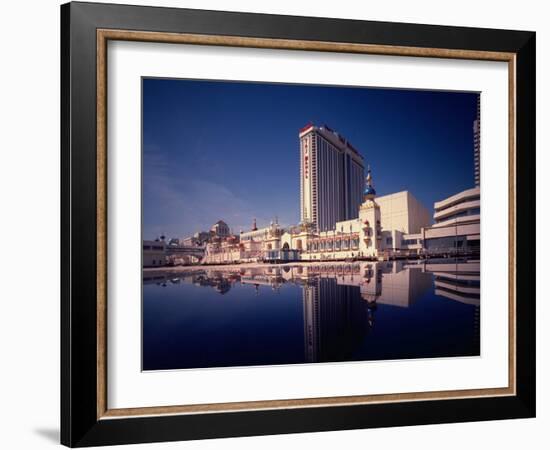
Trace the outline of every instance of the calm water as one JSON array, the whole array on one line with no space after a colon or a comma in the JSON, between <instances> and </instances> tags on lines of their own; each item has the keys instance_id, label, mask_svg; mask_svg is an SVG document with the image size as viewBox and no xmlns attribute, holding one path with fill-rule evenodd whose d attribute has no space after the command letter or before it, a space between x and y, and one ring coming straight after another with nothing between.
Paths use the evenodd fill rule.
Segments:
<instances>
[{"instance_id":1,"label":"calm water","mask_svg":"<svg viewBox=\"0 0 550 450\"><path fill-rule=\"evenodd\" d=\"M442 357L479 355L480 338L479 262L437 262L409 262L327 264L241 268L226 270L211 268L182 272L143 272L143 370L152 370L348 361Z\"/></svg>"}]
</instances>

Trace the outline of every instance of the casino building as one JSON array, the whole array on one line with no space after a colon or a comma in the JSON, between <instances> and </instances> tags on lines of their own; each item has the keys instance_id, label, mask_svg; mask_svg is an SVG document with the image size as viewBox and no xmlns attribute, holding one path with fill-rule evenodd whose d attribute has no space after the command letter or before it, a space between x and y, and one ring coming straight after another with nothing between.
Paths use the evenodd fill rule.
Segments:
<instances>
[{"instance_id":1,"label":"casino building","mask_svg":"<svg viewBox=\"0 0 550 450\"><path fill-rule=\"evenodd\" d=\"M435 255L452 255L479 256L480 252L480 187L474 187L453 195L434 204L434 225L422 230L422 239L426 254Z\"/></svg>"},{"instance_id":2,"label":"casino building","mask_svg":"<svg viewBox=\"0 0 550 450\"><path fill-rule=\"evenodd\" d=\"M474 137L474 187L435 203L433 216L408 190L378 197L374 185L372 173L368 166L365 184L363 156L345 138L325 125L320 127L310 124L299 131L300 153L300 225L281 227L275 219L269 226L258 228L254 219L252 228L237 235L222 236L228 225L222 222L217 239L206 245L204 264L222 264L246 262L324 261L359 259L387 259L420 255L435 256L460 255L478 257L480 250L480 192L479 183L480 119L478 113L473 125Z\"/></svg>"},{"instance_id":3,"label":"casino building","mask_svg":"<svg viewBox=\"0 0 550 450\"><path fill-rule=\"evenodd\" d=\"M418 254L423 248L417 239L409 239L431 224L430 214L410 192L404 191L377 198L371 171L369 166L365 186L363 158L350 142L327 126L317 127L311 124L299 131L301 163L300 179L301 221L299 225L283 228L275 220L268 226L258 228L254 219L252 228L237 235L215 240L207 244L203 264L223 264L258 261L279 262L302 260L311 261L388 258L397 254Z\"/></svg>"},{"instance_id":4,"label":"casino building","mask_svg":"<svg viewBox=\"0 0 550 450\"><path fill-rule=\"evenodd\" d=\"M429 212L407 191L397 193L377 198L370 167L366 179L366 185L362 193L362 199L353 218L335 222L333 227L324 231L317 231L313 222L303 222L296 226L282 228L275 219L269 226L258 228L255 219L250 231L242 231L239 235L207 245L205 263L222 264L253 261L280 262L301 260L310 261L322 261L356 259L370 259L387 258L405 253L407 255L421 253L422 245L411 239L412 233L420 233L423 227L428 227L431 221Z\"/></svg>"},{"instance_id":5,"label":"casino building","mask_svg":"<svg viewBox=\"0 0 550 450\"><path fill-rule=\"evenodd\" d=\"M334 228L308 236L306 250L301 255L302 260L333 260L389 257L405 252L416 254L421 250L421 246L410 246L402 243L407 241L411 233L418 233L430 224L430 216L428 211L407 191L376 198L376 191L374 187L372 174L369 167L362 202L358 208L355 218L336 222Z\"/></svg>"},{"instance_id":6,"label":"casino building","mask_svg":"<svg viewBox=\"0 0 550 450\"><path fill-rule=\"evenodd\" d=\"M356 217L359 206L362 202L362 191L364 183L364 165L363 158L347 139L325 125L318 127L312 124L307 124L299 133L301 159L300 172L300 189L301 223L311 223L317 231L328 231L335 227L336 222L352 219Z\"/></svg>"}]
</instances>

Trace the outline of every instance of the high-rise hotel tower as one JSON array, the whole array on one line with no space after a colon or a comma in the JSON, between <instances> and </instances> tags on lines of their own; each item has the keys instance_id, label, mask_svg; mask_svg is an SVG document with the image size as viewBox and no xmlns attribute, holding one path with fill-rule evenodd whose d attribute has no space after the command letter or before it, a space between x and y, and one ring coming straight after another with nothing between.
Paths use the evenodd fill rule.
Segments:
<instances>
[{"instance_id":1,"label":"high-rise hotel tower","mask_svg":"<svg viewBox=\"0 0 550 450\"><path fill-rule=\"evenodd\" d=\"M481 124L480 121L480 93L477 96L477 111L476 118L473 123L474 149L474 179L476 187L480 187L480 138L481 140L480 131Z\"/></svg>"},{"instance_id":2,"label":"high-rise hotel tower","mask_svg":"<svg viewBox=\"0 0 550 450\"><path fill-rule=\"evenodd\" d=\"M364 183L364 167L363 158L357 150L343 137L325 125L320 127L309 124L299 131L301 162L300 167L301 223L312 224L319 231L325 231L334 229L336 222L357 218L359 207L363 201L362 194Z\"/></svg>"}]
</instances>

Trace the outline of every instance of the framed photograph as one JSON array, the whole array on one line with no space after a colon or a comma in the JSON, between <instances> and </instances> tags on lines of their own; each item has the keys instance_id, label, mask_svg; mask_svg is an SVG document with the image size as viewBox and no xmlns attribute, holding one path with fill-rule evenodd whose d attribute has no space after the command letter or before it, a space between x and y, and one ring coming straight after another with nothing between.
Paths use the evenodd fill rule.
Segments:
<instances>
[{"instance_id":1,"label":"framed photograph","mask_svg":"<svg viewBox=\"0 0 550 450\"><path fill-rule=\"evenodd\" d=\"M535 32L531 32L70 2L61 7L62 243L61 353L62 357L61 442L70 447L535 417Z\"/></svg>"}]
</instances>

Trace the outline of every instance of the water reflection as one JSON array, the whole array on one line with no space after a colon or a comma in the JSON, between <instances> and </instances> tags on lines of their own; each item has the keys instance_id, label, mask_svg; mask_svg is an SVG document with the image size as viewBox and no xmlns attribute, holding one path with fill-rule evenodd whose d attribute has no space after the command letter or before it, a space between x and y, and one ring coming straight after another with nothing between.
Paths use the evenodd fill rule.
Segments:
<instances>
[{"instance_id":1,"label":"water reflection","mask_svg":"<svg viewBox=\"0 0 550 450\"><path fill-rule=\"evenodd\" d=\"M144 370L253 365L347 361L479 355L479 262L447 261L416 262L350 263L246 267L235 266L231 269L197 268L164 272L156 271L144 272L143 356ZM221 294L225 301L217 300Z\"/></svg>"}]
</instances>

